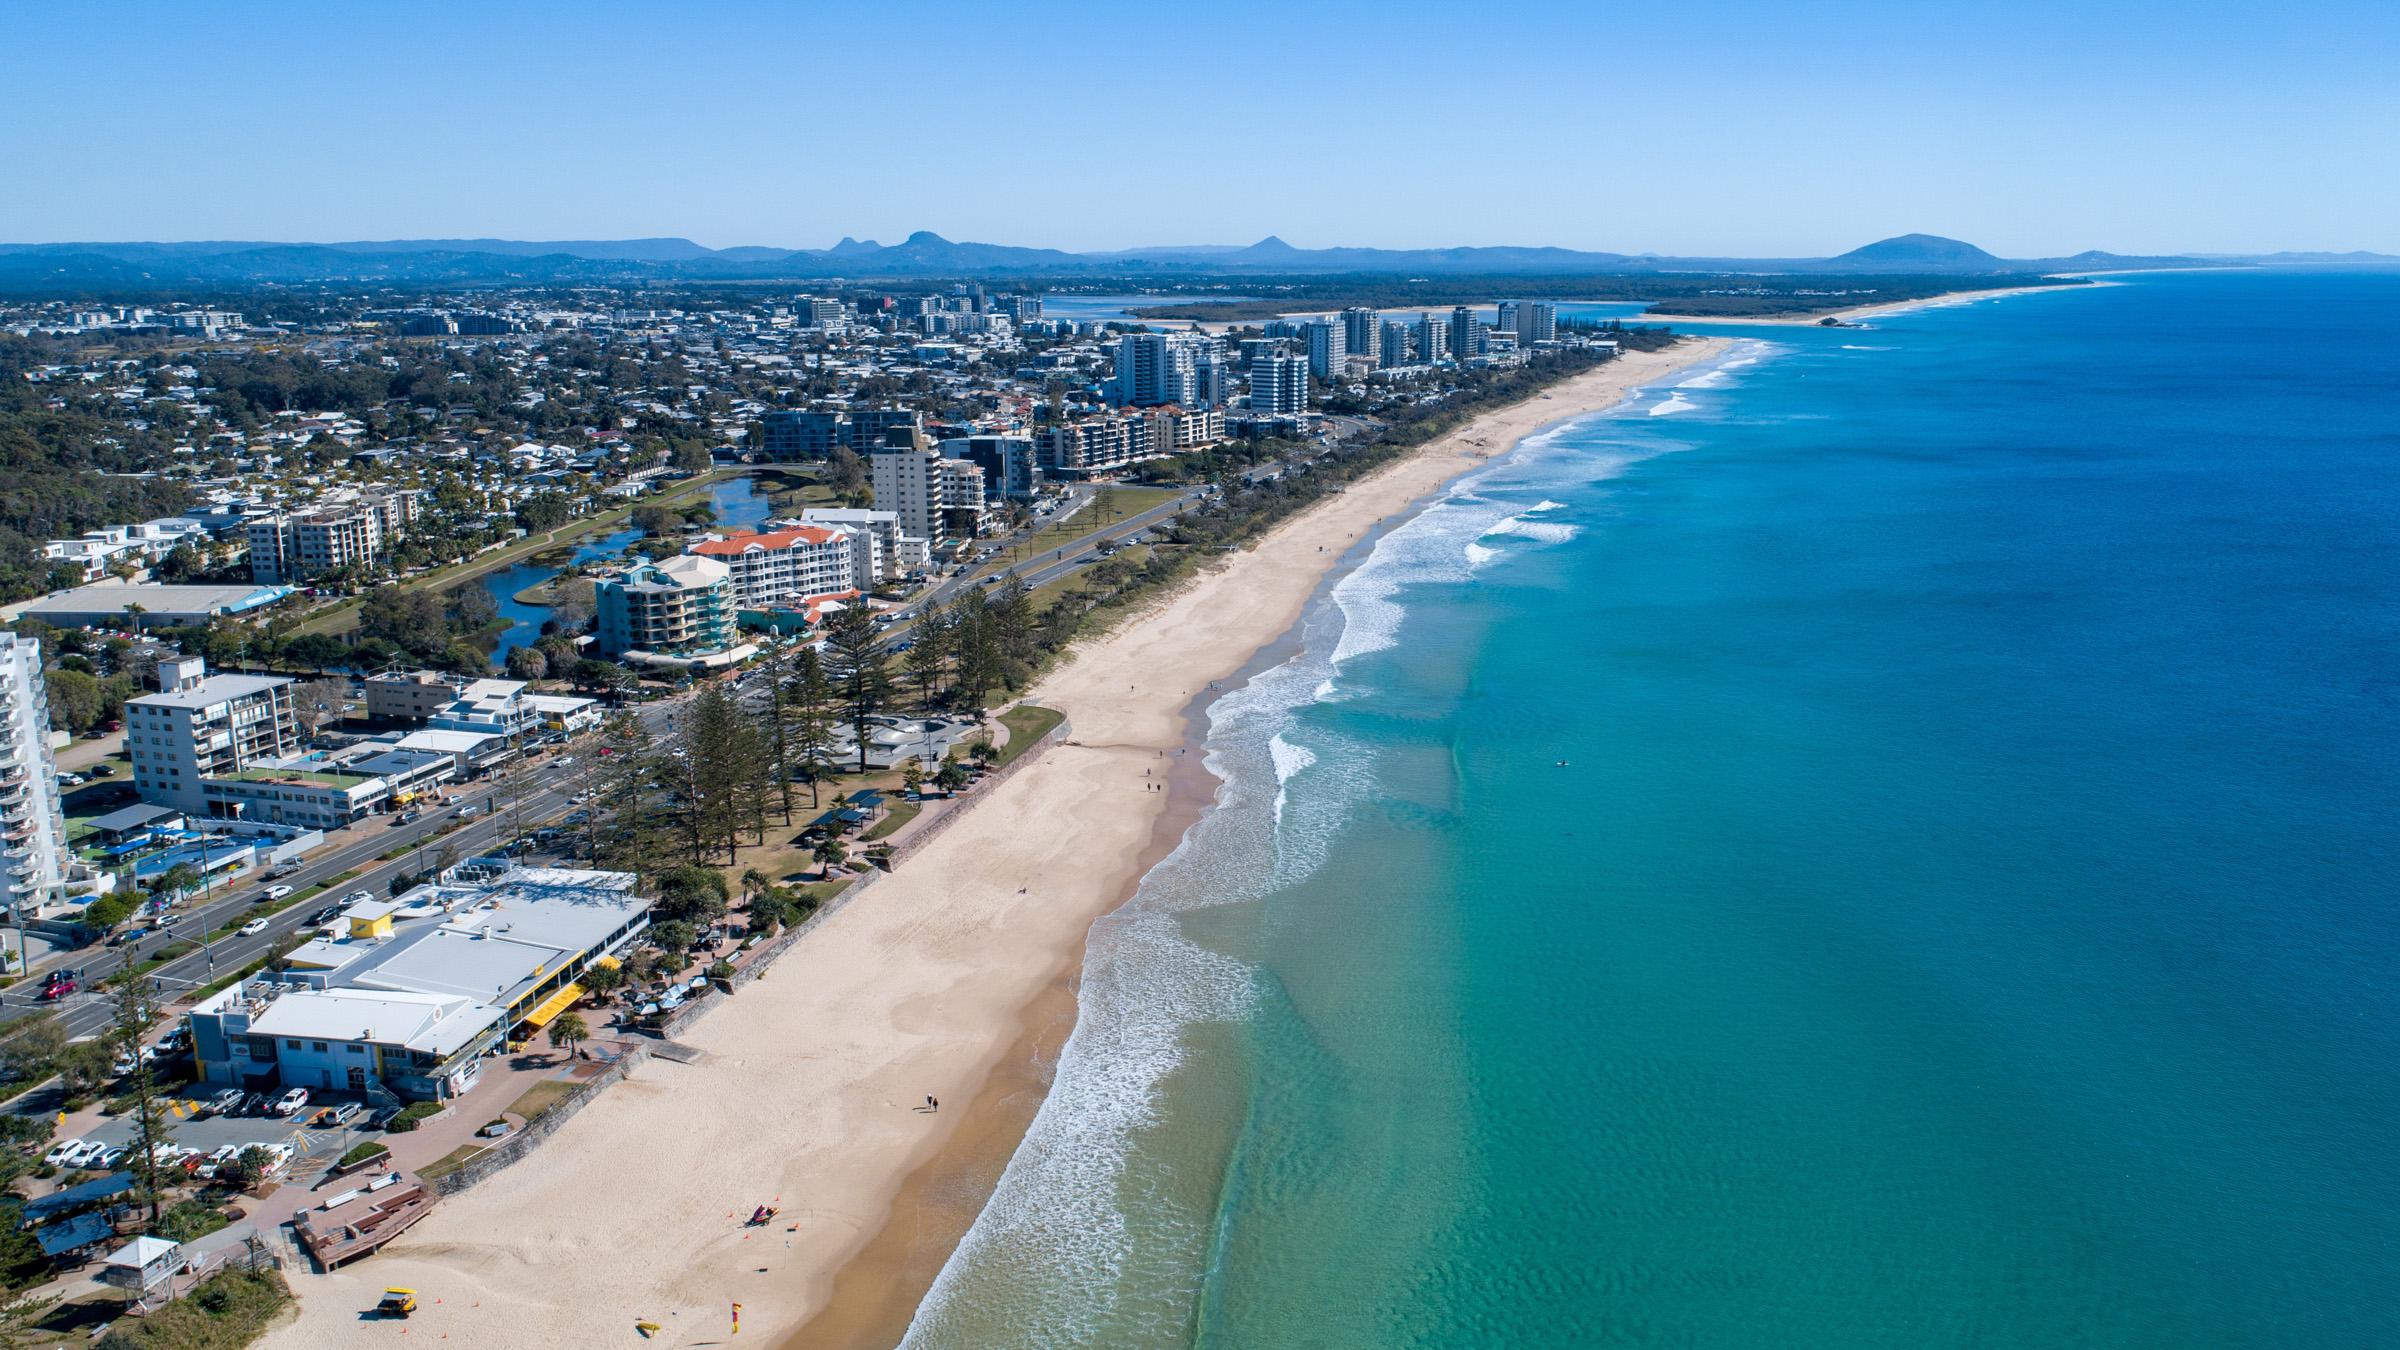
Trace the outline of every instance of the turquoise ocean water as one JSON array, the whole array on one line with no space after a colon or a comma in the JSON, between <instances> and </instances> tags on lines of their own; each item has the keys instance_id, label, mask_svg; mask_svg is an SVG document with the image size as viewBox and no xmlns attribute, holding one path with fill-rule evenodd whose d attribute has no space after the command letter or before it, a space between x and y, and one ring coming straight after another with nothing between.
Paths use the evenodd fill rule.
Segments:
<instances>
[{"instance_id":1,"label":"turquoise ocean water","mask_svg":"<svg viewBox=\"0 0 2400 1350\"><path fill-rule=\"evenodd\" d=\"M911 1328L911 1346L2376 1347L2400 1345L2400 278L2400 273L2167 274L1889 317L1857 330L1751 330L1728 358L1616 411L1550 431L1374 544L1312 610L1300 634L1210 712L1221 801L1091 943L1080 1023L1025 1147Z\"/></svg>"}]
</instances>

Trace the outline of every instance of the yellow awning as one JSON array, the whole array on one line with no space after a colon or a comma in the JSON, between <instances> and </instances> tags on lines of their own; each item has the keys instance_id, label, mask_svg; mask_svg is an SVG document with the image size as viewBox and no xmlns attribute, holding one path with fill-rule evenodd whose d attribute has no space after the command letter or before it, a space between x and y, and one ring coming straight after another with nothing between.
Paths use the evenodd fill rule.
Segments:
<instances>
[{"instance_id":1,"label":"yellow awning","mask_svg":"<svg viewBox=\"0 0 2400 1350\"><path fill-rule=\"evenodd\" d=\"M592 964L598 967L610 969L616 969L621 967L621 961L613 955L604 954L595 959Z\"/></svg>"},{"instance_id":2,"label":"yellow awning","mask_svg":"<svg viewBox=\"0 0 2400 1350\"><path fill-rule=\"evenodd\" d=\"M526 1024L540 1029L581 998L585 992L579 983L571 982L558 990L540 1004L524 1019Z\"/></svg>"}]
</instances>

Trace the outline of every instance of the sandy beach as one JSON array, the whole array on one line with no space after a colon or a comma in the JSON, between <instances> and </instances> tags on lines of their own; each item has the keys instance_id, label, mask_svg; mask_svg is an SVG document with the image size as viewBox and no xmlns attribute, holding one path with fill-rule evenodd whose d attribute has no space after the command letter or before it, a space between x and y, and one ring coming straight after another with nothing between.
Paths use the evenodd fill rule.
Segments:
<instances>
[{"instance_id":1,"label":"sandy beach","mask_svg":"<svg viewBox=\"0 0 2400 1350\"><path fill-rule=\"evenodd\" d=\"M818 927L761 980L683 1034L704 1056L692 1065L652 1060L568 1122L528 1160L448 1202L383 1255L329 1276L295 1275L300 1311L265 1340L275 1348L447 1342L480 1347L637 1343L636 1319L661 1325L652 1344L688 1346L723 1342L738 1302L744 1336L771 1345L822 1315L811 1345L889 1341L890 1308L906 1308L981 1196L951 1194L933 1230L880 1241L911 1178L996 1176L1045 1084L1028 1066L1059 1043L1088 926L1129 895L1142 871L1207 796L1206 775L1186 768L1173 791L1154 791L1185 744L1193 700L1287 630L1351 542L1537 428L1600 408L1724 348L1711 339L1620 359L1528 401L1490 413L1288 522L1062 665L1029 695L1069 715L1072 738L995 788L947 832ZM422 1310L403 1328L358 1317L387 1284L417 1288ZM741 1223L756 1204L779 1205L780 1219L763 1229ZM838 1283L860 1308L827 1314Z\"/></svg>"},{"instance_id":2,"label":"sandy beach","mask_svg":"<svg viewBox=\"0 0 2400 1350\"><path fill-rule=\"evenodd\" d=\"M1801 316L1708 316L1682 315L1663 311L1643 314L1642 318L1672 325L1678 323L1705 323L1710 325L1775 326L1823 326L1828 319L1845 323L1931 308L1956 306L2037 293L2086 289L2115 283L2095 281L2087 283L2020 287L2004 289L1952 292L1902 301L1856 306Z\"/></svg>"}]
</instances>

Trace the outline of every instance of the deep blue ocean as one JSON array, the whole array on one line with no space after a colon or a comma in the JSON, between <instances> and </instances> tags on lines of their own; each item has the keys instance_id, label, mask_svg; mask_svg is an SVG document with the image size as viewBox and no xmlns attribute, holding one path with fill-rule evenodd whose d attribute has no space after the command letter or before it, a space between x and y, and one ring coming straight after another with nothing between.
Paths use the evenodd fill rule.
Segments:
<instances>
[{"instance_id":1,"label":"deep blue ocean","mask_svg":"<svg viewBox=\"0 0 2400 1350\"><path fill-rule=\"evenodd\" d=\"M1718 364L1535 440L1373 544L1314 609L1299 636L1210 712L1221 802L1092 940L1080 1022L1026 1146L917 1318L913 1346L2008 1348L2400 1347L2400 273L2261 271L2150 276L1883 317L1857 329L1747 328Z\"/></svg>"}]
</instances>

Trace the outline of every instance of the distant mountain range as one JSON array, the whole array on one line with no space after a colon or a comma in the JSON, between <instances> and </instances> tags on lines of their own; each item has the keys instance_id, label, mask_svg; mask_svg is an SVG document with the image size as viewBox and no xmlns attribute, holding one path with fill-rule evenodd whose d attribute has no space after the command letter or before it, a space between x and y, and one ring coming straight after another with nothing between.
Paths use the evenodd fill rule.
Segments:
<instances>
[{"instance_id":1,"label":"distant mountain range","mask_svg":"<svg viewBox=\"0 0 2400 1350\"><path fill-rule=\"evenodd\" d=\"M682 238L564 241L457 239L366 241L320 244L253 241L0 244L0 290L23 292L282 284L482 285L964 277L1152 276L1161 281L1202 276L1397 275L1537 275L1707 273L1987 275L2264 263L2400 261L2390 254L2328 254L2127 256L2093 250L2063 258L2004 259L1963 241L1922 234L1896 236L1827 258L1725 258L1619 254L1549 247L1495 246L1430 249L1298 248L1273 235L1248 246L1178 245L1088 253L950 240L923 230L892 246L846 237L828 249L791 249L757 246L711 249Z\"/></svg>"}]
</instances>

